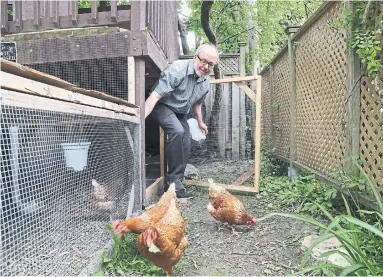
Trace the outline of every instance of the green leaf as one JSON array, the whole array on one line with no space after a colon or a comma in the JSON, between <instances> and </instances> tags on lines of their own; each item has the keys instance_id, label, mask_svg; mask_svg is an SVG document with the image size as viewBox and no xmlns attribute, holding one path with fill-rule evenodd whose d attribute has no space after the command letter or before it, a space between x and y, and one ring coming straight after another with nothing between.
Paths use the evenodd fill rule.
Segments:
<instances>
[{"instance_id":1,"label":"green leaf","mask_svg":"<svg viewBox=\"0 0 383 277\"><path fill-rule=\"evenodd\" d=\"M361 264L357 264L344 268L344 270L338 275L341 276L347 276L356 273L358 270L362 269L366 269L366 266Z\"/></svg>"},{"instance_id":2,"label":"green leaf","mask_svg":"<svg viewBox=\"0 0 383 277\"><path fill-rule=\"evenodd\" d=\"M369 231L382 238L383 240L383 232L377 228L371 225L356 218L348 216L343 216L343 218L350 222L363 228Z\"/></svg>"},{"instance_id":3,"label":"green leaf","mask_svg":"<svg viewBox=\"0 0 383 277\"><path fill-rule=\"evenodd\" d=\"M93 276L104 276L104 272L103 271L99 271Z\"/></svg>"}]
</instances>

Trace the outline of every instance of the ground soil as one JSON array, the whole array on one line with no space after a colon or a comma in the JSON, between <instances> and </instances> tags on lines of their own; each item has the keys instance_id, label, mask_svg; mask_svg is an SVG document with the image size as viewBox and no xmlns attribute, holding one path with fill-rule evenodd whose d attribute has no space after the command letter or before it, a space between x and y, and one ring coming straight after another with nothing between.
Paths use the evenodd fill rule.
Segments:
<instances>
[{"instance_id":1,"label":"ground soil","mask_svg":"<svg viewBox=\"0 0 383 277\"><path fill-rule=\"evenodd\" d=\"M312 227L296 220L279 217L267 219L255 225L252 229L236 228L240 233L236 236L229 227L221 225L224 229L218 230L218 224L209 214L207 210L208 198L208 193L205 188L187 187L194 192L195 198L186 202L180 203L180 209L187 225L187 233L189 244L182 258L176 266L174 275L211 275L215 276L238 275L287 275L294 268L302 257L301 242L305 236L315 233ZM213 178L216 182L225 183L230 183L247 170L251 162L232 163L228 162L217 162L196 166L200 171L200 179ZM249 213L257 218L263 217L271 211L267 209L268 204L273 202L272 196L268 197L262 197L255 195L243 195L237 195L243 202ZM288 209L281 212L290 212Z\"/></svg>"}]
</instances>

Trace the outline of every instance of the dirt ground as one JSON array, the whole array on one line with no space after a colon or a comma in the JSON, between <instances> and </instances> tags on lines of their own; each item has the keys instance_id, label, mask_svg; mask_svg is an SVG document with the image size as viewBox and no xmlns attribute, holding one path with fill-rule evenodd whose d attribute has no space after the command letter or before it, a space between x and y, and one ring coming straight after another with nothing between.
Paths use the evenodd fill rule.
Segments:
<instances>
[{"instance_id":1,"label":"dirt ground","mask_svg":"<svg viewBox=\"0 0 383 277\"><path fill-rule=\"evenodd\" d=\"M187 188L194 192L195 198L180 204L180 209L186 223L189 244L180 262L176 265L174 275L209 275L216 276L239 275L287 275L302 257L301 242L304 237L315 232L313 228L298 221L281 217L268 219L257 224L250 231L245 227L236 228L238 235L233 235L231 228L220 225L225 228L218 231L218 224L209 214L207 210L208 198L207 189L194 187ZM203 180L208 177L215 181L229 184L244 172L246 172L251 162L233 163L228 162L223 165L222 162L202 165L197 167L200 171L200 176ZM268 204L274 200L270 198L242 194L238 196L243 202L249 213L257 218L262 217L270 212L267 208ZM289 212L287 209L281 212Z\"/></svg>"}]
</instances>

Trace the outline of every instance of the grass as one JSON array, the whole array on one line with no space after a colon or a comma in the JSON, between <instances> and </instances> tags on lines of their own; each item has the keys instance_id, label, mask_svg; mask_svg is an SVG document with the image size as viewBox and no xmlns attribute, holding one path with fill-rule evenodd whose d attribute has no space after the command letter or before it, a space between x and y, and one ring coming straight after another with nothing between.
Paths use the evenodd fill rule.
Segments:
<instances>
[{"instance_id":1,"label":"grass","mask_svg":"<svg viewBox=\"0 0 383 277\"><path fill-rule=\"evenodd\" d=\"M137 239L138 235L134 234L127 234L121 238L117 235L112 232L112 227L109 225L107 225L107 229L112 233L114 241L114 245L110 252L106 251L102 254L101 259L101 270L95 276L102 276L107 273L113 275L139 274L145 276L156 276L163 275L162 270L150 262L139 254L136 244Z\"/></svg>"},{"instance_id":2,"label":"grass","mask_svg":"<svg viewBox=\"0 0 383 277\"><path fill-rule=\"evenodd\" d=\"M358 163L362 178L347 178L347 188L357 188L367 190L375 199L379 210L375 211L362 209L358 204L351 201L333 187L327 184L317 181L314 175L300 175L295 182L290 182L286 174L287 170L286 166L271 155L264 155L262 161L262 174L259 198L268 201L268 210L272 212L264 217L287 217L302 221L314 226L320 231L320 235L311 247L307 249L293 274L298 275L306 274L315 275L340 276L350 275L357 276L383 276L383 203L377 190ZM104 252L101 258L102 270L96 275L102 275L106 273L114 275L137 274L147 276L162 275L162 271L139 254L136 245L137 235L128 234L121 239L113 233L114 245L110 252ZM334 249L324 254L319 258L325 258L332 254L340 254L349 262L348 266L336 266L320 259L314 265L310 258L312 249L317 245L330 237L336 237L340 242L343 249ZM206 188L194 188L194 194L199 195L208 193ZM188 219L184 217L187 235L190 231ZM294 214L282 213L281 210L294 212ZM107 228L111 231L109 224Z\"/></svg>"},{"instance_id":3,"label":"grass","mask_svg":"<svg viewBox=\"0 0 383 277\"><path fill-rule=\"evenodd\" d=\"M328 220L327 225L310 216L299 214L272 213L265 217L273 217L278 216L291 218L299 220L315 226L321 230L321 234L317 239L306 251L300 263L297 268L299 272L294 272L294 275L300 275L309 273L314 275L341 276L383 276L383 204L378 191L359 164L355 162L366 181L367 185L375 199L376 203L379 208L378 211L360 210L353 210L346 197L342 195L344 212L339 213L339 210L332 210L317 201L312 202ZM314 247L325 240L332 237L338 239L341 244L341 248L332 250L323 254L318 258L325 258L332 254L338 253L345 258L350 265L340 266L324 262L320 262L314 265L308 265L310 255ZM321 198L322 200L327 198Z\"/></svg>"}]
</instances>

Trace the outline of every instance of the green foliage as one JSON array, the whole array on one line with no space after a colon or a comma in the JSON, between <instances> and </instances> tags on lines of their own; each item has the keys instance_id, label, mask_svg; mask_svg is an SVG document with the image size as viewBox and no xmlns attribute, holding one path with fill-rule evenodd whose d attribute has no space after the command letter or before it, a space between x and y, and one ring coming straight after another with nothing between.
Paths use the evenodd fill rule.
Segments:
<instances>
[{"instance_id":1,"label":"green foliage","mask_svg":"<svg viewBox=\"0 0 383 277\"><path fill-rule=\"evenodd\" d=\"M91 1L89 0L79 0L78 3L78 8L90 8L91 6ZM126 5L130 4L130 0L119 0L117 3L117 5ZM107 2L106 5L109 6L110 6L110 1L105 1ZM98 1L98 6L100 5L100 1Z\"/></svg>"},{"instance_id":2,"label":"green foliage","mask_svg":"<svg viewBox=\"0 0 383 277\"><path fill-rule=\"evenodd\" d=\"M368 77L376 77L380 70L383 66L379 56L381 49L380 37L382 30L383 21L374 18L379 4L374 1L359 1L354 3L356 6L353 12L344 8L341 17L330 24L330 26L344 30L351 25L355 26L352 32L352 36L349 42L349 47L356 50L356 52L361 60L362 64L366 67L366 72Z\"/></svg>"},{"instance_id":3,"label":"green foliage","mask_svg":"<svg viewBox=\"0 0 383 277\"><path fill-rule=\"evenodd\" d=\"M318 0L282 1L261 0L257 1L237 1L229 0L227 1L214 1L210 15L210 24L217 38L219 50L225 53L238 52L238 42L248 42L250 36L256 38L258 45L253 53L247 53L246 62L246 68L248 72L250 68L249 65L251 60L255 58L259 60L263 68L280 49L287 40L284 30L287 26L292 25L302 24L307 17L311 15L322 2ZM203 43L208 41L202 29L200 20L201 12L201 0L188 0L188 5L192 11L191 16L187 23L187 29L196 33ZM254 27L249 29L249 23L250 19L253 23Z\"/></svg>"},{"instance_id":4,"label":"green foliage","mask_svg":"<svg viewBox=\"0 0 383 277\"><path fill-rule=\"evenodd\" d=\"M262 175L260 189L260 195L265 196L272 197L276 200L269 204L269 208L275 208L292 207L296 209L296 212L300 212L315 215L323 214L321 210L315 203L319 203L328 209L335 210L336 206L335 205L338 201L340 196L337 190L330 185L318 181L314 174L302 174L295 179L294 182L290 182L289 177L286 176L288 169L288 165L277 158L274 151L268 151L262 154Z\"/></svg>"},{"instance_id":5,"label":"green foliage","mask_svg":"<svg viewBox=\"0 0 383 277\"><path fill-rule=\"evenodd\" d=\"M331 186L316 180L315 175L309 174L311 175L304 175L298 176L294 182L291 182L287 176L275 177L269 176L263 177L261 181L260 192L260 196L274 196L276 201L269 205L269 209L277 206L278 208L289 207L294 207L298 213L305 213L313 215L321 215L323 214L322 210L318 207L317 202L328 209L335 211L335 204L339 198L339 195L337 190Z\"/></svg>"},{"instance_id":6,"label":"green foliage","mask_svg":"<svg viewBox=\"0 0 383 277\"><path fill-rule=\"evenodd\" d=\"M136 241L138 236L135 234L127 234L121 238L116 234L112 232L112 228L109 223L106 227L109 232L113 235L114 244L110 254L106 250L101 256L101 266L102 270L97 273L96 276L102 276L106 273L118 275L134 274L138 274L146 276L155 276L162 275L161 269L157 267L140 255L136 245Z\"/></svg>"},{"instance_id":7,"label":"green foliage","mask_svg":"<svg viewBox=\"0 0 383 277\"><path fill-rule=\"evenodd\" d=\"M268 215L265 217L281 216L296 219L308 223L318 228L323 231L318 238L306 251L297 269L300 272L294 272L294 276L309 273L317 275L321 274L341 276L349 275L356 276L383 276L383 244L381 243L383 240L383 204L378 192L362 168L358 165L361 172L366 181L368 187L371 191L379 208L378 211L359 210L353 213L347 199L342 195L344 206L344 214L334 215L322 205L317 203L318 208L326 215L329 221L327 225L307 216L290 214L276 213ZM341 244L341 248L332 250L321 255L320 258L325 258L332 254L338 253L345 258L349 264L342 266L337 266L323 261L311 266L308 265L310 255L314 247L325 240L332 237L337 238Z\"/></svg>"},{"instance_id":8,"label":"green foliage","mask_svg":"<svg viewBox=\"0 0 383 277\"><path fill-rule=\"evenodd\" d=\"M298 26L302 25L307 18L318 8L322 1L276 1L263 0L255 2L255 7L258 12L255 15L255 21L259 27L260 31L259 36L259 41L260 45L259 49L255 54L259 61L262 67L268 64L275 55L283 46L287 41L287 37L285 33L285 28L293 25Z\"/></svg>"},{"instance_id":9,"label":"green foliage","mask_svg":"<svg viewBox=\"0 0 383 277\"><path fill-rule=\"evenodd\" d=\"M239 42L248 40L248 24L251 14L248 12L252 9L252 5L245 1L237 1L229 0L227 1L215 1L210 12L210 24L212 29L216 36L219 45L218 46L219 50L225 53L232 53L237 51ZM201 15L201 10L202 0L187 0L188 7L192 10L190 17L186 23L188 31L193 31L201 39L201 43L207 43L208 39L203 32L200 19Z\"/></svg>"}]
</instances>

